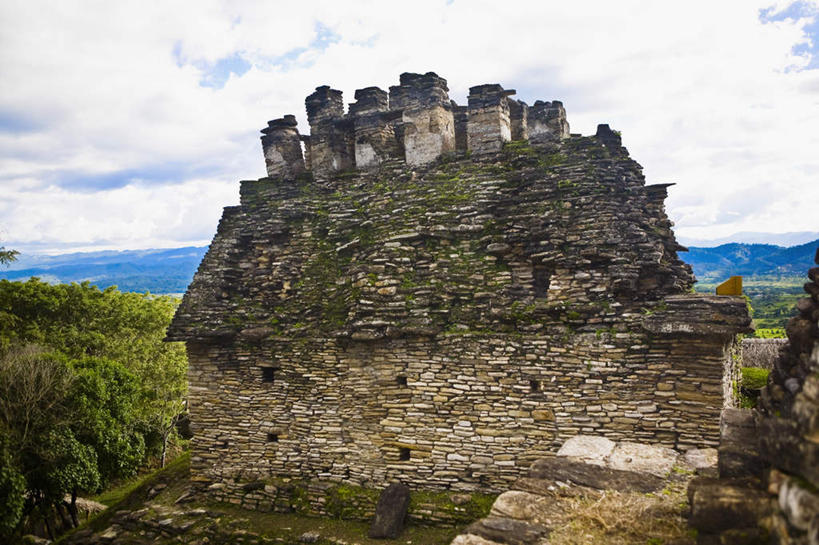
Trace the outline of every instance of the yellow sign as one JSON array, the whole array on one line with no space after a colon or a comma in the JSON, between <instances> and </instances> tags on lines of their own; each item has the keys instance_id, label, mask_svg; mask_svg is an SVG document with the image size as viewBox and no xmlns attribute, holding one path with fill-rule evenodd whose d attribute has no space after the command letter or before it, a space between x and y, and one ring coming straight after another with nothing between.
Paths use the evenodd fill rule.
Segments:
<instances>
[{"instance_id":1,"label":"yellow sign","mask_svg":"<svg viewBox=\"0 0 819 545\"><path fill-rule=\"evenodd\" d=\"M716 295L742 295L742 276L733 276L716 287Z\"/></svg>"}]
</instances>

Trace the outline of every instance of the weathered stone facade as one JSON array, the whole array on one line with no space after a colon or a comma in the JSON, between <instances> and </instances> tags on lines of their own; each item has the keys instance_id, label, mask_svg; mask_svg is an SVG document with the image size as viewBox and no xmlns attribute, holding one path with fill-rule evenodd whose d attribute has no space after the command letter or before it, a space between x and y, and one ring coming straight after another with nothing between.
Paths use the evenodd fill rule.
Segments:
<instances>
[{"instance_id":1,"label":"weathered stone facade","mask_svg":"<svg viewBox=\"0 0 819 545\"><path fill-rule=\"evenodd\" d=\"M459 131L443 78L404 74L385 105L383 91L363 90L349 116L338 120L340 94L322 87L307 101L311 127L309 163L317 176L281 177L242 182L240 206L226 208L218 232L169 329L169 339L187 341L190 361L190 410L194 429L192 471L196 479L239 489L242 482L297 475L302 479L376 487L397 479L415 488L493 491L511 484L534 460L556 450L567 438L582 433L684 449L718 444L720 409L732 399L734 334L747 329L750 321L742 298L688 295L694 275L675 253L679 250L663 207L668 185L646 186L640 169L607 126L592 137L570 137L561 104L551 103L527 118L541 130L536 148L523 141L495 145L482 135L478 160L463 153L434 158L456 147ZM501 141L524 126L520 110L511 121L508 98L500 86L489 86L498 100L467 112L467 137L478 109ZM332 174L346 157L366 157L366 171ZM390 157L389 125L406 153L406 161ZM337 137L351 122L353 140ZM395 105L401 112L400 121L389 117ZM358 150L370 141L373 153Z\"/></svg>"}]
</instances>

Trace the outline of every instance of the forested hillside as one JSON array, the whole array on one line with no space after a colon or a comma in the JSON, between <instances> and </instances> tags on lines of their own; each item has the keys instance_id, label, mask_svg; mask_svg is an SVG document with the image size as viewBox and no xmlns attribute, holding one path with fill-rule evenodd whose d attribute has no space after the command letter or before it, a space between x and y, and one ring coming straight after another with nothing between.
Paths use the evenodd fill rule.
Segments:
<instances>
[{"instance_id":1,"label":"forested hillside","mask_svg":"<svg viewBox=\"0 0 819 545\"><path fill-rule=\"evenodd\" d=\"M767 244L751 244L735 243L725 244L712 248L690 247L688 253L682 252L679 257L691 264L698 281L705 283L722 281L732 275L785 277L792 276L803 277L808 269L813 266L813 260L819 240L792 247L784 247Z\"/></svg>"},{"instance_id":2,"label":"forested hillside","mask_svg":"<svg viewBox=\"0 0 819 545\"><path fill-rule=\"evenodd\" d=\"M76 496L95 493L115 480L131 476L152 459L161 460L174 433L175 422L184 409L187 360L182 344L162 342L178 300L171 298L120 292L113 288L102 291L86 283L51 285L40 281L14 282L0 280L0 543L14 542L32 516L49 524L48 533L52 538L59 532L50 525L61 519L63 528L77 525Z\"/></svg>"}]
</instances>

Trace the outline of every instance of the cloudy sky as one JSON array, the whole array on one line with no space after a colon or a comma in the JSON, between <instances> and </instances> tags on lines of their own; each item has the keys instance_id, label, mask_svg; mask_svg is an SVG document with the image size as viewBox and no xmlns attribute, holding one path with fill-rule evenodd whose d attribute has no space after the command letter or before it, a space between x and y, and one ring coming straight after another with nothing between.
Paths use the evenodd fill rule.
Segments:
<instances>
[{"instance_id":1,"label":"cloudy sky","mask_svg":"<svg viewBox=\"0 0 819 545\"><path fill-rule=\"evenodd\" d=\"M774 232L819 231L819 2L691 1L488 1L478 0L350 1L62 1L4 0L0 6L0 244L30 253L203 245L210 241L223 206L238 203L238 181L265 175L258 131L272 118L295 112L305 133L304 97L322 83L343 90L348 103L357 87L397 85L398 73L434 71L448 79L451 97L464 104L469 86L497 81L526 101L558 99L564 101L572 131L589 135L602 121L623 132L624 143L645 169L648 183L677 182L666 205L682 240L716 238L743 231Z\"/></svg>"}]
</instances>

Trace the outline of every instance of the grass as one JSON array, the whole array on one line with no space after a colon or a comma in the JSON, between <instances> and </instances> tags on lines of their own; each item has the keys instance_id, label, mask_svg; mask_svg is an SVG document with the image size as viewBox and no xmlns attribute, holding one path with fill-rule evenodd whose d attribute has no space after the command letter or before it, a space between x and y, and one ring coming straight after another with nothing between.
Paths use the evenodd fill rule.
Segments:
<instances>
[{"instance_id":1,"label":"grass","mask_svg":"<svg viewBox=\"0 0 819 545\"><path fill-rule=\"evenodd\" d=\"M687 480L674 482L660 492L648 494L629 492L606 491L595 497L569 497L564 499L565 519L562 524L555 525L548 541L565 545L597 545L603 543L611 545L660 544L692 536L685 517L688 509L686 493Z\"/></svg>"},{"instance_id":2,"label":"grass","mask_svg":"<svg viewBox=\"0 0 819 545\"><path fill-rule=\"evenodd\" d=\"M411 543L429 545L444 545L450 543L459 532L459 529L442 527L424 527L407 525L397 539L372 539L367 536L370 523L336 519L310 517L296 514L264 513L248 510L228 504L209 504L208 509L222 513L225 517L235 520L248 521L243 527L249 529L263 537L286 543L298 543L298 537L307 532L317 532L322 539L319 543L342 541L359 545L382 545L402 543Z\"/></svg>"},{"instance_id":3,"label":"grass","mask_svg":"<svg viewBox=\"0 0 819 545\"><path fill-rule=\"evenodd\" d=\"M156 472L142 473L128 480L116 483L111 488L107 489L96 495L89 498L90 499L110 507L120 502L137 489L149 479L157 473Z\"/></svg>"},{"instance_id":4,"label":"grass","mask_svg":"<svg viewBox=\"0 0 819 545\"><path fill-rule=\"evenodd\" d=\"M744 388L755 390L760 389L766 385L770 371L766 369L754 367L745 367L741 369L742 377L742 381L741 383Z\"/></svg>"},{"instance_id":5,"label":"grass","mask_svg":"<svg viewBox=\"0 0 819 545\"><path fill-rule=\"evenodd\" d=\"M340 543L363 545L382 545L414 543L428 545L447 545L463 528L406 525L399 538L392 540L377 540L368 538L369 523L331 518L320 518L294 513L270 513L248 510L229 503L201 502L179 505L174 502L190 487L189 474L190 453L178 457L164 468L125 482L93 498L110 506L94 518L59 539L57 543L68 541L73 533L88 528L99 534L109 527L117 511L124 510L133 512L148 507L148 519L154 521L169 518L182 520L191 516L178 514L198 508L207 509L206 515L197 515L189 533L183 536L146 538L130 531L127 535L133 544L151 543L164 544L198 541L205 535L212 543L233 542L266 544L271 543L297 544L304 533L313 531L321 536L316 545L336 545ZM156 497L148 501L147 492L159 482L166 485ZM489 507L480 503L478 516L484 515Z\"/></svg>"},{"instance_id":6,"label":"grass","mask_svg":"<svg viewBox=\"0 0 819 545\"><path fill-rule=\"evenodd\" d=\"M185 452L167 464L165 468L159 469L129 481L114 489L105 492L93 498L109 507L78 527L59 537L55 544L63 542L78 531L90 528L97 532L102 530L108 526L116 511L121 510L134 510L140 507L147 492L155 483L169 479L180 480L187 476L189 471L190 453ZM106 499L112 503L106 503Z\"/></svg>"}]
</instances>

